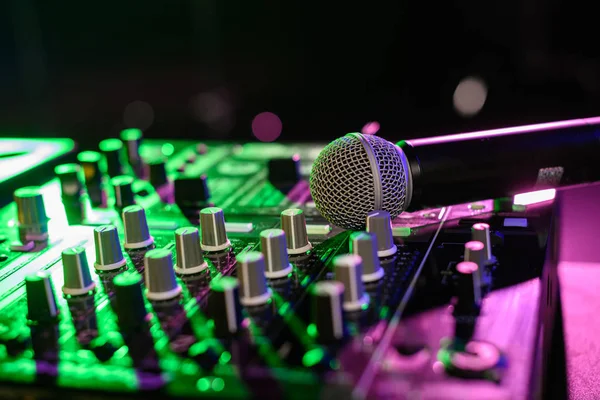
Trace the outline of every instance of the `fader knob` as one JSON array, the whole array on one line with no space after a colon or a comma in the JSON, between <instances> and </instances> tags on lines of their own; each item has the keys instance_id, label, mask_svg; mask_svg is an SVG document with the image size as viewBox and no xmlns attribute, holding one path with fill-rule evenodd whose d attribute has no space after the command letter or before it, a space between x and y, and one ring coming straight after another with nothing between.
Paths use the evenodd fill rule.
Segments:
<instances>
[{"instance_id":1,"label":"fader knob","mask_svg":"<svg viewBox=\"0 0 600 400\"><path fill-rule=\"evenodd\" d=\"M209 207L201 210L200 215L200 223L202 234L201 246L203 250L211 252L224 250L231 246L231 244L227 236L225 225L223 209L216 207Z\"/></svg>"},{"instance_id":2,"label":"fader knob","mask_svg":"<svg viewBox=\"0 0 600 400\"><path fill-rule=\"evenodd\" d=\"M266 266L265 275L267 278L274 279L285 277L292 271L292 266L289 261L288 256L285 232L280 229L267 229L269 230L264 230L260 233L261 245L261 250L264 257Z\"/></svg>"},{"instance_id":3,"label":"fader knob","mask_svg":"<svg viewBox=\"0 0 600 400\"><path fill-rule=\"evenodd\" d=\"M377 241L377 253L379 257L386 257L394 255L397 251L397 246L393 243L393 238L390 214L386 211L380 211L376 210L369 213L367 216L366 224L367 232L374 234Z\"/></svg>"},{"instance_id":4,"label":"fader knob","mask_svg":"<svg viewBox=\"0 0 600 400\"><path fill-rule=\"evenodd\" d=\"M151 300L168 300L176 297L180 294L182 290L176 280L175 275L173 270L172 255L170 251L166 249L153 249L146 253L144 259L145 269L144 269L146 289L146 297Z\"/></svg>"},{"instance_id":5,"label":"fader knob","mask_svg":"<svg viewBox=\"0 0 600 400\"><path fill-rule=\"evenodd\" d=\"M362 279L362 257L352 254L338 256L333 260L335 280L341 282L344 286L345 290L343 300L343 309L347 311L357 311L368 305L369 300L369 296L364 290Z\"/></svg>"},{"instance_id":6,"label":"fader knob","mask_svg":"<svg viewBox=\"0 0 600 400\"><path fill-rule=\"evenodd\" d=\"M111 177L122 175L125 171L123 171L123 142L116 138L103 139L99 144L99 149L104 155L106 160L107 170L107 174Z\"/></svg>"},{"instance_id":7,"label":"fader knob","mask_svg":"<svg viewBox=\"0 0 600 400\"><path fill-rule=\"evenodd\" d=\"M481 271L485 264L485 260L484 247L483 243L478 241L470 241L465 244L464 257L464 261L473 262L478 265L478 269L474 272L477 276L477 280L481 281Z\"/></svg>"},{"instance_id":8,"label":"fader knob","mask_svg":"<svg viewBox=\"0 0 600 400\"><path fill-rule=\"evenodd\" d=\"M112 225L105 225L94 228L94 234L95 250L96 260L94 266L96 270L103 271L107 271L119 269L125 265L126 261L123 255L119 239L117 228Z\"/></svg>"},{"instance_id":9,"label":"fader knob","mask_svg":"<svg viewBox=\"0 0 600 400\"><path fill-rule=\"evenodd\" d=\"M240 302L245 306L255 306L264 304L271 298L271 292L267 285L265 275L265 263L263 254L255 251L251 251L241 254L236 257L237 264L237 276L240 282L241 290Z\"/></svg>"},{"instance_id":10,"label":"fader knob","mask_svg":"<svg viewBox=\"0 0 600 400\"><path fill-rule=\"evenodd\" d=\"M133 205L125 208L122 213L125 235L125 240L124 247L127 249L135 249L146 248L154 243L154 238L150 235L144 208L138 205Z\"/></svg>"},{"instance_id":11,"label":"fader knob","mask_svg":"<svg viewBox=\"0 0 600 400\"><path fill-rule=\"evenodd\" d=\"M136 328L141 326L145 323L148 313L146 309L142 289L142 278L140 274L135 271L126 271L116 276L113 280L115 295L115 309L121 329L127 330Z\"/></svg>"},{"instance_id":12,"label":"fader knob","mask_svg":"<svg viewBox=\"0 0 600 400\"><path fill-rule=\"evenodd\" d=\"M477 241L483 243L483 260L484 264L487 264L493 262L493 257L491 251L490 226L486 223L477 223L472 226L472 241Z\"/></svg>"},{"instance_id":13,"label":"fader knob","mask_svg":"<svg viewBox=\"0 0 600 400\"><path fill-rule=\"evenodd\" d=\"M115 207L121 210L126 207L135 204L134 194L132 185L134 181L133 177L125 175L119 175L121 176L116 176L111 179L110 182L114 190L115 198Z\"/></svg>"},{"instance_id":14,"label":"fader knob","mask_svg":"<svg viewBox=\"0 0 600 400\"><path fill-rule=\"evenodd\" d=\"M304 212L300 209L294 209L286 209L281 214L281 226L286 236L288 253L293 255L305 253L311 249L312 245L309 241L308 237Z\"/></svg>"},{"instance_id":15,"label":"fader knob","mask_svg":"<svg viewBox=\"0 0 600 400\"><path fill-rule=\"evenodd\" d=\"M218 337L225 337L238 332L241 328L243 318L242 314L242 310L239 298L239 283L237 279L229 276L225 276L219 279L211 281L210 286L210 293L208 299L208 308L209 316L213 319L214 323L215 335Z\"/></svg>"},{"instance_id":16,"label":"fader knob","mask_svg":"<svg viewBox=\"0 0 600 400\"><path fill-rule=\"evenodd\" d=\"M175 233L175 238L177 259L177 263L175 266L175 271L179 274L186 275L199 273L203 271L207 268L207 264L203 257L203 253L200 245L200 241L198 229L194 227L184 227L176 230Z\"/></svg>"},{"instance_id":17,"label":"fader knob","mask_svg":"<svg viewBox=\"0 0 600 400\"><path fill-rule=\"evenodd\" d=\"M144 164L139 151L141 144L143 135L141 129L131 128L121 131L120 136L121 140L125 143L127 159L133 170L133 171L138 178L145 178L146 173Z\"/></svg>"},{"instance_id":18,"label":"fader knob","mask_svg":"<svg viewBox=\"0 0 600 400\"><path fill-rule=\"evenodd\" d=\"M384 271L380 264L380 263L377 253L377 243L376 238L373 234L366 232L353 232L350 237L350 249L351 253L360 256L362 260L362 282L372 282L381 279L384 275Z\"/></svg>"},{"instance_id":19,"label":"fader knob","mask_svg":"<svg viewBox=\"0 0 600 400\"><path fill-rule=\"evenodd\" d=\"M77 159L82 166L84 171L85 182L92 206L97 207L105 206L107 201L105 189L105 162L102 156L99 152L91 151L84 151L78 154Z\"/></svg>"},{"instance_id":20,"label":"fader knob","mask_svg":"<svg viewBox=\"0 0 600 400\"><path fill-rule=\"evenodd\" d=\"M344 286L341 282L333 281L321 281L314 284L311 289L312 305L312 319L317 329L319 341L325 342L329 342L341 339L345 336L345 331L342 304L343 306Z\"/></svg>"},{"instance_id":21,"label":"fader knob","mask_svg":"<svg viewBox=\"0 0 600 400\"><path fill-rule=\"evenodd\" d=\"M63 250L62 254L62 258L64 282L62 289L63 293L67 295L77 296L89 293L91 291L95 288L96 283L92 280L84 247L74 247Z\"/></svg>"},{"instance_id":22,"label":"fader knob","mask_svg":"<svg viewBox=\"0 0 600 400\"><path fill-rule=\"evenodd\" d=\"M457 264L456 269L458 274L457 279L458 292L457 294L458 300L455 306L455 315L471 315L476 314L479 312L481 304L481 284L479 281L479 275L477 272L479 268L475 262L464 261Z\"/></svg>"},{"instance_id":23,"label":"fader knob","mask_svg":"<svg viewBox=\"0 0 600 400\"><path fill-rule=\"evenodd\" d=\"M39 322L50 322L57 319L59 315L59 311L57 303L54 289L49 272L44 271L38 271L37 273L29 275L25 278L25 284L28 312L27 318L32 321Z\"/></svg>"},{"instance_id":24,"label":"fader knob","mask_svg":"<svg viewBox=\"0 0 600 400\"><path fill-rule=\"evenodd\" d=\"M28 240L45 240L48 236L48 223L49 219L46 213L43 197L39 187L25 187L18 189L14 192L14 200L17 206L17 216L19 224L19 228L22 235Z\"/></svg>"}]
</instances>

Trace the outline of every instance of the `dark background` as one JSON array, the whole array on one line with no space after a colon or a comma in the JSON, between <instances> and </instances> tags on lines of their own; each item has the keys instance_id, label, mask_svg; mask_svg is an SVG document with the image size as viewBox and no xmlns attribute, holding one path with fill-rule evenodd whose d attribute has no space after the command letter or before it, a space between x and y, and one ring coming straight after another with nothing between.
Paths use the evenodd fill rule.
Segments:
<instances>
[{"instance_id":1,"label":"dark background","mask_svg":"<svg viewBox=\"0 0 600 400\"><path fill-rule=\"evenodd\" d=\"M425 2L420 1L342 2L239 0L91 1L0 0L0 133L8 136L74 136L89 146L129 125L144 128L146 136L252 140L251 120L262 111L277 113L284 125L280 140L331 140L349 131L359 131L367 121L380 121L382 136L394 139L596 115L600 98L600 56L592 6L583 1L533 0L493 2L469 1ZM470 118L458 115L451 99L458 83L467 76L479 76L488 88L487 100L481 111Z\"/></svg>"}]
</instances>

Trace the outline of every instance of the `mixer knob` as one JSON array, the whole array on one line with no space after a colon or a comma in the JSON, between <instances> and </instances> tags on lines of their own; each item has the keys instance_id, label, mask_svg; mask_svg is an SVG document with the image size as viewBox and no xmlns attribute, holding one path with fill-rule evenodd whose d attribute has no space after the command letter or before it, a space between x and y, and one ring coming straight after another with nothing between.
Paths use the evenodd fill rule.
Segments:
<instances>
[{"instance_id":1,"label":"mixer knob","mask_svg":"<svg viewBox=\"0 0 600 400\"><path fill-rule=\"evenodd\" d=\"M86 294L95 289L96 283L92 281L84 247L73 247L64 250L62 253L62 258L64 282L62 289L63 294L75 296Z\"/></svg>"},{"instance_id":2,"label":"mixer knob","mask_svg":"<svg viewBox=\"0 0 600 400\"><path fill-rule=\"evenodd\" d=\"M111 225L105 225L94 228L94 235L96 261L94 265L95 270L106 271L115 270L125 266L126 261L123 255L116 226Z\"/></svg>"},{"instance_id":3,"label":"mixer knob","mask_svg":"<svg viewBox=\"0 0 600 400\"><path fill-rule=\"evenodd\" d=\"M210 294L208 298L208 311L210 316L214 322L215 335L218 337L225 337L237 333L241 328L243 318L242 314L242 310L239 298L239 283L237 279L229 276L225 276L219 279L211 281L210 286Z\"/></svg>"},{"instance_id":4,"label":"mixer knob","mask_svg":"<svg viewBox=\"0 0 600 400\"><path fill-rule=\"evenodd\" d=\"M162 159L149 163L149 168L150 182L153 187L156 188L160 187L168 183L168 180L166 168L166 164L165 160Z\"/></svg>"},{"instance_id":5,"label":"mixer knob","mask_svg":"<svg viewBox=\"0 0 600 400\"><path fill-rule=\"evenodd\" d=\"M175 235L177 262L175 269L176 273L184 275L195 274L203 271L207 268L207 264L203 257L203 253L200 245L200 241L198 229L194 227L184 227L176 230Z\"/></svg>"},{"instance_id":6,"label":"mixer knob","mask_svg":"<svg viewBox=\"0 0 600 400\"><path fill-rule=\"evenodd\" d=\"M260 233L261 244L261 248L266 264L265 277L272 279L282 278L292 272L292 266L289 262L286 244L286 239L285 232L280 229L270 229L264 230Z\"/></svg>"},{"instance_id":7,"label":"mixer knob","mask_svg":"<svg viewBox=\"0 0 600 400\"><path fill-rule=\"evenodd\" d=\"M265 261L262 253L254 251L250 251L245 253L241 254L236 257L237 264L237 276L240 282L241 288L241 296L240 301L245 306L255 306L265 304L271 297L271 292L267 285L265 275Z\"/></svg>"},{"instance_id":8,"label":"mixer knob","mask_svg":"<svg viewBox=\"0 0 600 400\"><path fill-rule=\"evenodd\" d=\"M145 323L148 313L146 309L142 291L142 278L140 274L134 271L126 271L116 276L113 280L115 295L115 312L118 318L119 326L126 331L140 327Z\"/></svg>"},{"instance_id":9,"label":"mixer knob","mask_svg":"<svg viewBox=\"0 0 600 400\"><path fill-rule=\"evenodd\" d=\"M372 282L381 279L384 275L384 271L380 264L376 249L377 243L376 238L373 234L366 232L353 232L350 237L350 249L351 253L360 256L362 260L362 282Z\"/></svg>"},{"instance_id":10,"label":"mixer knob","mask_svg":"<svg viewBox=\"0 0 600 400\"><path fill-rule=\"evenodd\" d=\"M24 187L14 191L14 200L17 206L17 216L19 224L19 228L22 238L29 240L45 240L48 236L48 218L46 212L43 197L38 187Z\"/></svg>"},{"instance_id":11,"label":"mixer knob","mask_svg":"<svg viewBox=\"0 0 600 400\"><path fill-rule=\"evenodd\" d=\"M99 148L104 155L106 160L107 170L107 174L111 177L122 175L124 173L123 168L122 156L123 150L123 142L120 140L115 138L103 139L99 144Z\"/></svg>"},{"instance_id":12,"label":"mixer knob","mask_svg":"<svg viewBox=\"0 0 600 400\"><path fill-rule=\"evenodd\" d=\"M70 163L68 164L63 164L56 166L54 170L55 174L59 179L63 198L68 197L74 197L78 198L84 193L84 177L80 164Z\"/></svg>"},{"instance_id":13,"label":"mixer knob","mask_svg":"<svg viewBox=\"0 0 600 400\"><path fill-rule=\"evenodd\" d=\"M154 239L150 235L144 208L138 205L132 205L123 209L122 215L124 224L125 240L124 247L127 249L137 249L149 247L154 243Z\"/></svg>"},{"instance_id":14,"label":"mixer knob","mask_svg":"<svg viewBox=\"0 0 600 400\"><path fill-rule=\"evenodd\" d=\"M176 179L174 183L175 198L175 202L181 207L193 208L202 206L207 204L210 196L206 175L202 175L198 177L181 177Z\"/></svg>"},{"instance_id":15,"label":"mixer knob","mask_svg":"<svg viewBox=\"0 0 600 400\"><path fill-rule=\"evenodd\" d=\"M290 158L277 158L269 159L267 163L268 173L268 179L271 184L285 193L287 192L302 179L300 169L300 159L299 155L295 155Z\"/></svg>"},{"instance_id":16,"label":"mixer knob","mask_svg":"<svg viewBox=\"0 0 600 400\"><path fill-rule=\"evenodd\" d=\"M390 214L386 211L372 211L367 216L366 222L367 232L374 234L377 242L377 253L379 257L386 257L394 255L397 251L397 248L393 241L392 227Z\"/></svg>"},{"instance_id":17,"label":"mixer knob","mask_svg":"<svg viewBox=\"0 0 600 400\"><path fill-rule=\"evenodd\" d=\"M309 241L307 231L305 216L301 209L286 209L281 214L281 226L286 236L288 253L294 255L305 253L311 249L312 245Z\"/></svg>"},{"instance_id":18,"label":"mixer knob","mask_svg":"<svg viewBox=\"0 0 600 400\"><path fill-rule=\"evenodd\" d=\"M182 290L176 280L175 275L173 270L172 255L170 251L166 249L155 249L147 252L144 258L145 269L144 269L146 289L146 297L151 300L168 300L176 297L180 294Z\"/></svg>"},{"instance_id":19,"label":"mixer knob","mask_svg":"<svg viewBox=\"0 0 600 400\"><path fill-rule=\"evenodd\" d=\"M472 226L472 241L477 241L483 243L483 260L484 264L493 263L494 259L491 253L490 226L486 223L477 223Z\"/></svg>"},{"instance_id":20,"label":"mixer knob","mask_svg":"<svg viewBox=\"0 0 600 400\"><path fill-rule=\"evenodd\" d=\"M481 304L481 284L479 281L479 275L477 272L479 268L476 263L468 261L464 261L457 264L456 269L458 273L457 280L458 296L458 300L454 308L455 315L460 315L458 316L478 314Z\"/></svg>"},{"instance_id":21,"label":"mixer knob","mask_svg":"<svg viewBox=\"0 0 600 400\"><path fill-rule=\"evenodd\" d=\"M105 206L107 201L105 189L105 162L102 156L99 152L91 151L85 151L78 154L77 159L82 166L84 171L85 182L92 206L97 207L101 207Z\"/></svg>"},{"instance_id":22,"label":"mixer knob","mask_svg":"<svg viewBox=\"0 0 600 400\"><path fill-rule=\"evenodd\" d=\"M134 194L132 186L134 179L133 177L125 175L119 175L121 176L116 176L111 179L110 182L113 187L115 196L115 206L119 211L126 207L135 204Z\"/></svg>"},{"instance_id":23,"label":"mixer knob","mask_svg":"<svg viewBox=\"0 0 600 400\"><path fill-rule=\"evenodd\" d=\"M345 290L343 300L343 309L347 311L357 311L368 305L369 300L369 296L364 290L362 279L362 260L360 256L350 254L338 256L333 260L335 280L341 282L344 286Z\"/></svg>"},{"instance_id":24,"label":"mixer knob","mask_svg":"<svg viewBox=\"0 0 600 400\"><path fill-rule=\"evenodd\" d=\"M146 175L146 169L139 151L143 135L141 129L131 128L121 131L120 136L121 140L125 143L127 159L135 175L139 178L144 179Z\"/></svg>"},{"instance_id":25,"label":"mixer knob","mask_svg":"<svg viewBox=\"0 0 600 400\"><path fill-rule=\"evenodd\" d=\"M37 322L50 322L55 320L59 317L59 312L54 289L49 272L44 271L40 271L36 273L29 275L25 278L25 283L28 312L27 318L32 321Z\"/></svg>"},{"instance_id":26,"label":"mixer knob","mask_svg":"<svg viewBox=\"0 0 600 400\"><path fill-rule=\"evenodd\" d=\"M341 282L333 281L319 281L313 285L311 290L312 302L312 319L317 329L318 335L318 339L322 342L329 342L341 339L345 336L345 331L343 315L343 306L344 286Z\"/></svg>"},{"instance_id":27,"label":"mixer knob","mask_svg":"<svg viewBox=\"0 0 600 400\"><path fill-rule=\"evenodd\" d=\"M211 252L224 250L230 247L231 245L226 232L223 209L216 207L209 207L201 210L200 215L200 223L202 234L201 246L203 250Z\"/></svg>"}]
</instances>

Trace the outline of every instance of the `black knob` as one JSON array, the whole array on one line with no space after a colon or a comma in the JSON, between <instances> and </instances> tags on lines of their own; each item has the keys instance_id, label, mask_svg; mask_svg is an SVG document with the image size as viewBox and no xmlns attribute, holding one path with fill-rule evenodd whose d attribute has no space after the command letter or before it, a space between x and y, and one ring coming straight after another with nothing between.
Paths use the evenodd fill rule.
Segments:
<instances>
[{"instance_id":1,"label":"black knob","mask_svg":"<svg viewBox=\"0 0 600 400\"><path fill-rule=\"evenodd\" d=\"M271 184L283 192L287 192L302 179L300 167L300 159L299 155L295 155L290 158L276 158L268 160L267 164L268 170L268 179Z\"/></svg>"},{"instance_id":2,"label":"black knob","mask_svg":"<svg viewBox=\"0 0 600 400\"><path fill-rule=\"evenodd\" d=\"M317 329L318 336L318 340L325 343L339 340L344 338L346 332L344 326L343 309L344 286L341 282L335 281L320 281L313 285L311 290L312 302L312 319Z\"/></svg>"},{"instance_id":3,"label":"black knob","mask_svg":"<svg viewBox=\"0 0 600 400\"><path fill-rule=\"evenodd\" d=\"M454 315L476 315L479 313L481 305L481 285L479 281L478 266L475 262L468 261L464 261L457 264L456 268L457 274L457 302L454 308Z\"/></svg>"},{"instance_id":4,"label":"black knob","mask_svg":"<svg viewBox=\"0 0 600 400\"><path fill-rule=\"evenodd\" d=\"M106 171L105 161L103 157L99 152L91 151L85 151L78 154L77 158L83 168L86 187L92 206L97 207L102 207L106 205L105 179Z\"/></svg>"},{"instance_id":5,"label":"black knob","mask_svg":"<svg viewBox=\"0 0 600 400\"><path fill-rule=\"evenodd\" d=\"M175 180L175 201L178 206L185 208L197 208L205 206L209 200L210 194L207 181L207 177L204 175L197 177L180 177Z\"/></svg>"},{"instance_id":6,"label":"black knob","mask_svg":"<svg viewBox=\"0 0 600 400\"><path fill-rule=\"evenodd\" d=\"M55 291L49 273L45 271L40 271L34 274L28 275L25 279L25 283L28 311L27 316L29 320L42 323L56 320L59 315L59 311L56 299Z\"/></svg>"},{"instance_id":7,"label":"black knob","mask_svg":"<svg viewBox=\"0 0 600 400\"><path fill-rule=\"evenodd\" d=\"M131 128L121 131L120 137L126 147L126 152L127 160L131 167L134 173L138 178L143 179L146 177L146 167L142 159L139 151L143 136L141 129Z\"/></svg>"},{"instance_id":8,"label":"black knob","mask_svg":"<svg viewBox=\"0 0 600 400\"><path fill-rule=\"evenodd\" d=\"M116 276L113 281L115 293L115 309L121 329L128 330L138 328L144 325L148 313L146 309L142 289L142 278L139 273L131 271L126 271Z\"/></svg>"},{"instance_id":9,"label":"black knob","mask_svg":"<svg viewBox=\"0 0 600 400\"><path fill-rule=\"evenodd\" d=\"M121 175L112 178L110 182L114 190L115 198L115 209L121 210L126 207L135 204L134 194L132 185L134 181L133 177L125 175Z\"/></svg>"},{"instance_id":10,"label":"black knob","mask_svg":"<svg viewBox=\"0 0 600 400\"><path fill-rule=\"evenodd\" d=\"M168 178L166 168L166 164L165 160L161 159L149 163L150 182L154 188L160 187L168 183Z\"/></svg>"},{"instance_id":11,"label":"black knob","mask_svg":"<svg viewBox=\"0 0 600 400\"><path fill-rule=\"evenodd\" d=\"M226 276L210 282L210 294L208 300L208 306L209 316L213 319L214 325L214 332L217 337L227 337L237 333L241 328L243 318L239 292L239 281L232 277Z\"/></svg>"},{"instance_id":12,"label":"black knob","mask_svg":"<svg viewBox=\"0 0 600 400\"><path fill-rule=\"evenodd\" d=\"M116 138L111 138L103 140L99 143L99 149L104 155L106 160L107 168L107 174L111 177L122 175L125 171L123 169L123 142Z\"/></svg>"}]
</instances>

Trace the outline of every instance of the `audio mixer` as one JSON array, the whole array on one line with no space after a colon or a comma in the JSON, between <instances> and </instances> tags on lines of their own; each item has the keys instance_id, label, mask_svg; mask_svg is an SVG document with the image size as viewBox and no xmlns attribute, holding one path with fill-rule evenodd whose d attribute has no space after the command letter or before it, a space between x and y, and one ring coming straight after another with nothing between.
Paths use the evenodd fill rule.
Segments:
<instances>
[{"instance_id":1,"label":"audio mixer","mask_svg":"<svg viewBox=\"0 0 600 400\"><path fill-rule=\"evenodd\" d=\"M545 191L514 197L406 212L393 219L384 211L370 212L363 231L348 231L332 225L319 215L309 191L308 178L314 160L324 146L312 144L247 143L243 144L144 139L138 129L127 129L119 137L102 140L97 149L76 152L71 140L33 141L0 138L2 172L0 222L0 397L5 398L123 398L159 395L163 398L302 398L465 399L521 399L539 396L546 379L547 338L554 325L544 317L552 313L554 292L547 283L546 260L553 213L551 192Z\"/></svg>"}]
</instances>

